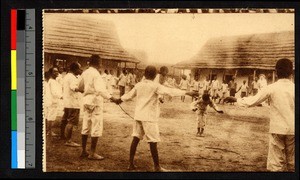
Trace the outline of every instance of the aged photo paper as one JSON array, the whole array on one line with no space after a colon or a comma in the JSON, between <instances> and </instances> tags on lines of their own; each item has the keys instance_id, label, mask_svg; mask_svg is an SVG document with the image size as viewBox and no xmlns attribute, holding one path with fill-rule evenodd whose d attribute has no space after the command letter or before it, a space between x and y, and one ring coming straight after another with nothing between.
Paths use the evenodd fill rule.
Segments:
<instances>
[{"instance_id":1,"label":"aged photo paper","mask_svg":"<svg viewBox=\"0 0 300 180\"><path fill-rule=\"evenodd\" d=\"M294 136L295 126L294 122L295 100L294 94L295 32L294 9L43 9L43 172L231 172L244 172L295 171L294 164L295 145ZM277 153L276 147L286 143L283 148L285 153ZM278 162L282 157L287 160Z\"/></svg>"}]
</instances>

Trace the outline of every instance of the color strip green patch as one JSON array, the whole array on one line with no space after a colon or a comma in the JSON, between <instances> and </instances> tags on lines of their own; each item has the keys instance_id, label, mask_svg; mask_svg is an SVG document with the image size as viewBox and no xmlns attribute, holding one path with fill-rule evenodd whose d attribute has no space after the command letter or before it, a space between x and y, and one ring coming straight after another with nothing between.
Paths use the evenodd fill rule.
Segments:
<instances>
[{"instance_id":1,"label":"color strip green patch","mask_svg":"<svg viewBox=\"0 0 300 180\"><path fill-rule=\"evenodd\" d=\"M12 90L11 93L11 129L12 131L16 131L17 129L17 92L16 90Z\"/></svg>"}]
</instances>

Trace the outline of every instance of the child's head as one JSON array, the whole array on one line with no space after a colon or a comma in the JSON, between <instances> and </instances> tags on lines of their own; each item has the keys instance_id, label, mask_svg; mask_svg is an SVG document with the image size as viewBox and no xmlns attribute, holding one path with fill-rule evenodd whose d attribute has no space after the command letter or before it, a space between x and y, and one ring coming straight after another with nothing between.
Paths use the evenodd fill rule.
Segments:
<instances>
[{"instance_id":1,"label":"child's head","mask_svg":"<svg viewBox=\"0 0 300 180\"><path fill-rule=\"evenodd\" d=\"M160 69L160 73L162 76L166 76L167 75L169 71L167 67L166 66L162 66Z\"/></svg>"},{"instance_id":2,"label":"child's head","mask_svg":"<svg viewBox=\"0 0 300 180\"><path fill-rule=\"evenodd\" d=\"M186 75L183 75L182 78L184 80L188 79L187 78Z\"/></svg>"},{"instance_id":3,"label":"child's head","mask_svg":"<svg viewBox=\"0 0 300 180\"><path fill-rule=\"evenodd\" d=\"M284 78L288 78L292 75L293 71L293 62L291 60L287 59L283 58L285 59L281 59L277 61L275 68L276 68L277 76L280 79Z\"/></svg>"},{"instance_id":4,"label":"child's head","mask_svg":"<svg viewBox=\"0 0 300 180\"><path fill-rule=\"evenodd\" d=\"M91 66L97 69L100 67L100 63L101 59L99 55L92 55L89 59L89 66Z\"/></svg>"},{"instance_id":5,"label":"child's head","mask_svg":"<svg viewBox=\"0 0 300 180\"><path fill-rule=\"evenodd\" d=\"M246 84L246 80L243 80L243 84Z\"/></svg>"},{"instance_id":6,"label":"child's head","mask_svg":"<svg viewBox=\"0 0 300 180\"><path fill-rule=\"evenodd\" d=\"M151 66L147 66L145 70L145 78L149 80L154 80L156 76L157 72L156 68L155 67L150 65Z\"/></svg>"}]
</instances>

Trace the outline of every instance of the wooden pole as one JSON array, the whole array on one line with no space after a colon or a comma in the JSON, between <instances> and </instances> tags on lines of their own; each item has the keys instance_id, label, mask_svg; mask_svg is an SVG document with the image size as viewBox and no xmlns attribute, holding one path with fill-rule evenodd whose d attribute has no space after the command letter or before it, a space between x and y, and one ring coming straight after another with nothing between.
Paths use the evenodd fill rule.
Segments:
<instances>
[{"instance_id":1,"label":"wooden pole","mask_svg":"<svg viewBox=\"0 0 300 180\"><path fill-rule=\"evenodd\" d=\"M256 69L254 69L253 77L253 81L255 81L256 73Z\"/></svg>"},{"instance_id":2,"label":"wooden pole","mask_svg":"<svg viewBox=\"0 0 300 180\"><path fill-rule=\"evenodd\" d=\"M272 74L272 83L276 82L275 81L275 71L273 71Z\"/></svg>"}]
</instances>

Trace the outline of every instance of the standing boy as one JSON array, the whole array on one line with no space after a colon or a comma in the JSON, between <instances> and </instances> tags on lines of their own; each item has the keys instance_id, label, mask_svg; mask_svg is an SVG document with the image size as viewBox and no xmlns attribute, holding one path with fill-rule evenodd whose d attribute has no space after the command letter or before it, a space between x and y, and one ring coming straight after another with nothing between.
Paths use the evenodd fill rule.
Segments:
<instances>
[{"instance_id":1,"label":"standing boy","mask_svg":"<svg viewBox=\"0 0 300 180\"><path fill-rule=\"evenodd\" d=\"M250 107L254 106L263 102L269 98L270 100L270 110L269 149L267 163L267 169L270 171L295 171L294 161L295 159L295 135L294 137L295 129L295 85L290 79L293 72L293 63L288 59L279 59L276 64L276 71L278 79L277 82L267 86L259 91L257 95L245 98L237 99L237 103L240 105Z\"/></svg>"},{"instance_id":2,"label":"standing boy","mask_svg":"<svg viewBox=\"0 0 300 180\"><path fill-rule=\"evenodd\" d=\"M79 81L76 76L77 76L81 73L80 66L78 63L72 63L69 68L70 70L64 78L63 91L64 113L61 124L61 138L66 140L65 146L79 147L80 145L76 143L71 140L73 129L73 127L78 125L79 120L80 108L78 97L79 85Z\"/></svg>"},{"instance_id":3,"label":"standing boy","mask_svg":"<svg viewBox=\"0 0 300 180\"><path fill-rule=\"evenodd\" d=\"M145 80L138 83L136 85L130 92L122 96L121 99L122 101L126 101L136 97L136 103L134 119L133 132L132 134L133 138L130 150L130 164L128 169L131 170L135 169L134 162L134 158L135 154L139 141L145 137L150 146L150 149L154 164L154 170L162 172L167 171L160 166L157 148L157 144L160 140L159 127L158 128L159 108L159 95L164 95L166 94L172 96L182 96L187 92L173 88L168 88L160 84L153 81L156 76L156 68L153 66L147 66L145 70Z\"/></svg>"},{"instance_id":4,"label":"standing boy","mask_svg":"<svg viewBox=\"0 0 300 180\"><path fill-rule=\"evenodd\" d=\"M48 108L47 117L46 116L47 122L47 135L50 135L50 137L54 136L58 136L52 130L52 125L56 118L59 106L59 102L62 98L62 90L61 86L56 80L57 77L59 73L58 69L55 67L53 67L48 70L49 75L48 86L46 86L47 97L48 96L49 96L49 100L48 104L49 104Z\"/></svg>"},{"instance_id":5,"label":"standing boy","mask_svg":"<svg viewBox=\"0 0 300 180\"><path fill-rule=\"evenodd\" d=\"M197 118L198 124L196 137L200 137L203 135L205 124L206 126L206 116L207 106L209 106L213 108L213 109L219 113L223 113L223 111L218 109L218 108L214 103L210 97L210 96L207 90L205 90L203 95L196 101L195 100L192 104L192 110L197 112Z\"/></svg>"},{"instance_id":6,"label":"standing boy","mask_svg":"<svg viewBox=\"0 0 300 180\"><path fill-rule=\"evenodd\" d=\"M82 152L81 157L88 157L88 159L99 160L105 159L96 153L96 148L98 140L102 135L103 127L103 98L109 99L115 102L116 99L112 97L106 88L106 85L98 70L100 66L100 57L97 55L92 55L89 59L89 68L82 73L82 79L80 83L80 90L83 86L84 91L83 96L83 121L81 135L82 133ZM86 150L86 146L87 140L89 133L91 136L91 151L89 154Z\"/></svg>"}]
</instances>

